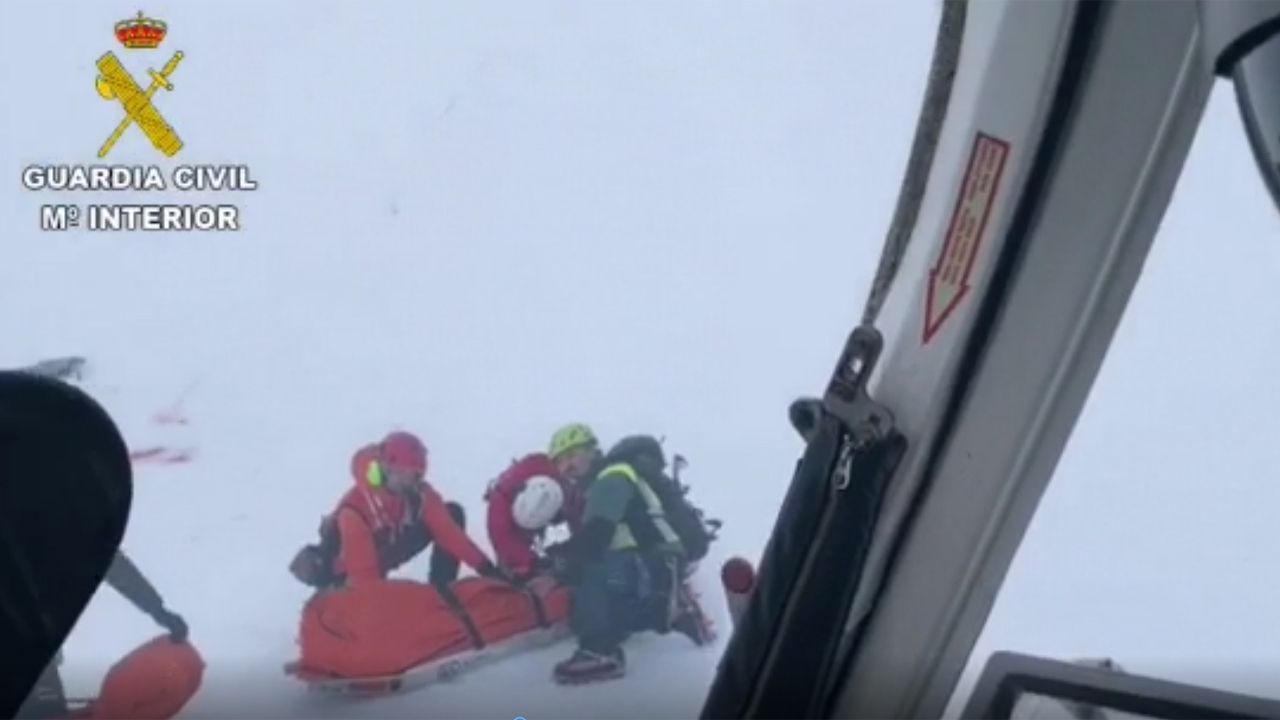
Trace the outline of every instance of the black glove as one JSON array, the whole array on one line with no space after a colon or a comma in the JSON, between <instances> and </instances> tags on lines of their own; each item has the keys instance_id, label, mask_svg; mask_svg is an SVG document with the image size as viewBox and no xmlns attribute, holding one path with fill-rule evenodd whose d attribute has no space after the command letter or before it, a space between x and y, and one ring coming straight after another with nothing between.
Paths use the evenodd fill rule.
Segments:
<instances>
[{"instance_id":1,"label":"black glove","mask_svg":"<svg viewBox=\"0 0 1280 720\"><path fill-rule=\"evenodd\" d=\"M550 569L552 576L562 583L567 584L572 584L576 582L577 577L573 567L566 556L562 555L558 555L551 558Z\"/></svg>"},{"instance_id":2,"label":"black glove","mask_svg":"<svg viewBox=\"0 0 1280 720\"><path fill-rule=\"evenodd\" d=\"M542 568L559 582L563 584L573 584L576 578L575 568L570 559L570 547L567 541L546 547L544 551L545 555L539 562Z\"/></svg>"},{"instance_id":3,"label":"black glove","mask_svg":"<svg viewBox=\"0 0 1280 720\"><path fill-rule=\"evenodd\" d=\"M165 608L162 608L151 616L158 624L165 628L169 633L171 640L176 643L184 643L188 636L188 627L184 619L179 615Z\"/></svg>"},{"instance_id":4,"label":"black glove","mask_svg":"<svg viewBox=\"0 0 1280 720\"><path fill-rule=\"evenodd\" d=\"M476 570L481 577L500 580L512 585L519 586L523 586L523 582L507 569L492 563L487 563Z\"/></svg>"}]
</instances>

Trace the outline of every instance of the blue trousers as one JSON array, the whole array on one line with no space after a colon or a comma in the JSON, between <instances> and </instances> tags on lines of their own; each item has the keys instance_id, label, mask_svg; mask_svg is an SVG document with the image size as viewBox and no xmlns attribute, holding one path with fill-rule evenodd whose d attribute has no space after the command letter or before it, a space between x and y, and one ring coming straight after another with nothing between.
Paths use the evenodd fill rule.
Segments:
<instances>
[{"instance_id":1,"label":"blue trousers","mask_svg":"<svg viewBox=\"0 0 1280 720\"><path fill-rule=\"evenodd\" d=\"M608 654L614 651L635 632L663 628L666 621L666 610L673 581L666 569L674 566L663 563L661 558L649 558L634 550L608 551L584 568L573 591L570 624L581 648L593 652Z\"/></svg>"}]
</instances>

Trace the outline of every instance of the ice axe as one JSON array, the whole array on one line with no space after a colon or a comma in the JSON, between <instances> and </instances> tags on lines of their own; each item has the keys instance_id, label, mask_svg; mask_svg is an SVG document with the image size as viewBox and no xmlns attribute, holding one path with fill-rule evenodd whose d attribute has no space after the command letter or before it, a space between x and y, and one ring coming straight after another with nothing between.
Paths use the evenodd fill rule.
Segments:
<instances>
[{"instance_id":1,"label":"ice axe","mask_svg":"<svg viewBox=\"0 0 1280 720\"><path fill-rule=\"evenodd\" d=\"M688 463L686 458L681 453L673 453L671 464L672 470L671 477L682 494L687 493L688 489L680 480L680 472L687 467ZM666 435L658 437L658 443L665 446Z\"/></svg>"},{"instance_id":2,"label":"ice axe","mask_svg":"<svg viewBox=\"0 0 1280 720\"><path fill-rule=\"evenodd\" d=\"M679 472L688 466L688 460L682 455L676 452L673 456L672 465L672 478L681 495L686 495L690 488L681 481ZM699 519L703 524L710 539L714 540L718 538L718 533L724 524L721 520L712 518L705 518L701 510L694 510Z\"/></svg>"},{"instance_id":3,"label":"ice axe","mask_svg":"<svg viewBox=\"0 0 1280 720\"><path fill-rule=\"evenodd\" d=\"M679 453L674 453L672 463L672 478L682 490L686 489L680 478L680 474L683 469L687 467L688 463L687 459Z\"/></svg>"}]
</instances>

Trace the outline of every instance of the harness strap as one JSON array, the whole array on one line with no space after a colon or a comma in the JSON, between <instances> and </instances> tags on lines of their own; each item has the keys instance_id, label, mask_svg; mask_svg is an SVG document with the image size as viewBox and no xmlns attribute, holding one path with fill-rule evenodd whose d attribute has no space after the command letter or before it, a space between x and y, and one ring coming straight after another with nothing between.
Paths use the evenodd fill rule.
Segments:
<instances>
[{"instance_id":1,"label":"harness strap","mask_svg":"<svg viewBox=\"0 0 1280 720\"><path fill-rule=\"evenodd\" d=\"M446 604L463 626L469 637L474 649L478 650L483 649L486 645L483 638L469 613L462 604L454 592L452 586L444 583L434 584L437 591Z\"/></svg>"},{"instance_id":2,"label":"harness strap","mask_svg":"<svg viewBox=\"0 0 1280 720\"><path fill-rule=\"evenodd\" d=\"M530 601L534 611L537 623L539 628L547 628L550 624L547 619L545 607L541 598L531 588L525 587L521 589Z\"/></svg>"},{"instance_id":3,"label":"harness strap","mask_svg":"<svg viewBox=\"0 0 1280 720\"><path fill-rule=\"evenodd\" d=\"M375 528L375 523L364 510L358 505L348 501L343 501L339 506L332 516L336 519L338 513L343 509L349 509L356 513L372 532Z\"/></svg>"}]
</instances>

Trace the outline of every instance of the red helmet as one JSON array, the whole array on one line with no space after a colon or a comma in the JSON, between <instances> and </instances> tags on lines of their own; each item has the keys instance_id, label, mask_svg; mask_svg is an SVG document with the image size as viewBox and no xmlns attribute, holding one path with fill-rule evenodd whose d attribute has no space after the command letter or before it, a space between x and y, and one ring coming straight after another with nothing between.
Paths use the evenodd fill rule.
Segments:
<instances>
[{"instance_id":1,"label":"red helmet","mask_svg":"<svg viewBox=\"0 0 1280 720\"><path fill-rule=\"evenodd\" d=\"M380 462L386 469L407 471L425 474L428 462L428 452L424 443L414 434L403 431L397 431L389 434L384 438L380 446Z\"/></svg>"}]
</instances>

